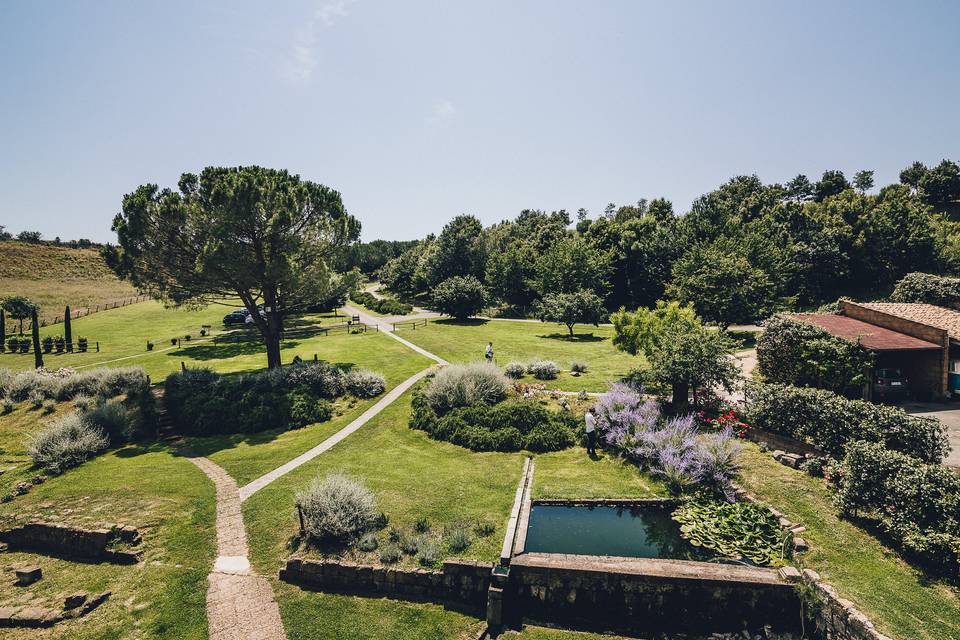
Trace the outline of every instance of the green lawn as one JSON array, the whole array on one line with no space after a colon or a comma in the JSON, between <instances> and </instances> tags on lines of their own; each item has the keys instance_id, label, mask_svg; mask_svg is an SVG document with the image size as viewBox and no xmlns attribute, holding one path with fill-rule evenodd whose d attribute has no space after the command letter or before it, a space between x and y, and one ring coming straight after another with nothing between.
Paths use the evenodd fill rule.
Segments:
<instances>
[{"instance_id":1,"label":"green lawn","mask_svg":"<svg viewBox=\"0 0 960 640\"><path fill-rule=\"evenodd\" d=\"M876 625L880 631L898 640L941 640L960 637L960 589L928 577L899 558L896 552L886 547L874 536L848 521L839 519L830 501L830 491L826 483L778 463L752 445L746 447L742 484L747 490L808 529L802 536L812 545L810 552L800 557L804 565L819 572L826 581L834 585L842 596L854 602Z\"/></svg>"},{"instance_id":2,"label":"green lawn","mask_svg":"<svg viewBox=\"0 0 960 640\"><path fill-rule=\"evenodd\" d=\"M547 387L575 391L606 391L609 382L617 380L643 364L643 359L617 350L612 344L613 326L577 325L574 338L568 338L565 326L539 323L504 320L474 320L463 322L448 320L437 320L415 330L401 330L399 335L452 362L466 362L482 360L487 342L493 341L496 364L503 366L512 361L528 362L533 359L554 360L563 371L557 380L547 382ZM572 360L582 361L589 366L588 372L580 377L572 377L568 371ZM538 382L530 376L524 376L523 382Z\"/></svg>"},{"instance_id":3,"label":"green lawn","mask_svg":"<svg viewBox=\"0 0 960 640\"><path fill-rule=\"evenodd\" d=\"M135 566L79 563L26 553L0 554L0 566L5 572L24 564L40 564L44 578L29 588L14 587L6 577L0 584L0 606L21 602L25 592L52 608L60 608L64 595L76 591L113 591L111 600L81 620L62 623L46 633L33 630L5 630L4 638L65 637L94 640L141 636L199 640L207 636L205 609L206 578L215 557L215 487L193 464L162 446L127 446L107 453L32 488L30 492L0 506L0 526L5 527L31 520L55 520L82 526L110 522L138 526L144 538L145 561ZM25 432L38 429L47 418L21 404L12 414L0 417L0 442L5 468L12 462L19 465L4 485L37 472L30 469L24 452Z\"/></svg>"}]
</instances>

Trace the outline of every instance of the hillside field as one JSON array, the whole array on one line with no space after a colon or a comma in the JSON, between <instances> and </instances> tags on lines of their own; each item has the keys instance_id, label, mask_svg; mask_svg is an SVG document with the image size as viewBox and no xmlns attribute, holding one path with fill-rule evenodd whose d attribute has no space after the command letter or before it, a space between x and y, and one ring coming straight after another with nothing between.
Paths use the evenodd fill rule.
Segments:
<instances>
[{"instance_id":1,"label":"hillside field","mask_svg":"<svg viewBox=\"0 0 960 640\"><path fill-rule=\"evenodd\" d=\"M136 289L129 284L118 279L107 266L96 249L73 249L68 247L7 241L0 243L0 298L12 295L25 295L40 305L42 317L49 319L62 315L65 305L70 304L74 310L129 298L137 295Z\"/></svg>"}]
</instances>

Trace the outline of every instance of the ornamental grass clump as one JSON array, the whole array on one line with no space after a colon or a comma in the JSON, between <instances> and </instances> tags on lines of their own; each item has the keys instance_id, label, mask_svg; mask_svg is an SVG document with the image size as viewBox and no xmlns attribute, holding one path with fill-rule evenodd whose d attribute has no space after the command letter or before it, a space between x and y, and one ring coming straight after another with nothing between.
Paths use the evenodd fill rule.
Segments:
<instances>
[{"instance_id":1,"label":"ornamental grass clump","mask_svg":"<svg viewBox=\"0 0 960 640\"><path fill-rule=\"evenodd\" d=\"M86 422L79 413L71 413L56 420L39 433L31 437L28 447L28 451L35 465L53 473L59 473L76 466L106 449L109 445L109 440L102 430Z\"/></svg>"},{"instance_id":2,"label":"ornamental grass clump","mask_svg":"<svg viewBox=\"0 0 960 640\"><path fill-rule=\"evenodd\" d=\"M322 478L316 478L307 489L297 494L297 504L303 515L305 534L316 540L328 540L345 541L355 538L374 525L379 514L374 495L361 482L342 473L331 473Z\"/></svg>"},{"instance_id":3,"label":"ornamental grass clump","mask_svg":"<svg viewBox=\"0 0 960 640\"><path fill-rule=\"evenodd\" d=\"M433 410L442 414L459 407L465 407L481 403L492 405L501 401L506 397L510 384L502 372L492 363L473 363L464 365L450 365L440 370L426 386L424 394Z\"/></svg>"},{"instance_id":4,"label":"ornamental grass clump","mask_svg":"<svg viewBox=\"0 0 960 640\"><path fill-rule=\"evenodd\" d=\"M526 367L521 362L509 362L504 369L504 373L508 378L516 380L521 379L524 375L526 371Z\"/></svg>"}]
</instances>

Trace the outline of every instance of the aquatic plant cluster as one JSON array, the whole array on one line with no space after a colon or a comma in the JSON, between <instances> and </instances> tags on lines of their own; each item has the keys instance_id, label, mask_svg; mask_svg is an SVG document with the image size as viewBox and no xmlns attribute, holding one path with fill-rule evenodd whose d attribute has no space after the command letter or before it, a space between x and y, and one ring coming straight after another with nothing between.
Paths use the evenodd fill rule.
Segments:
<instances>
[{"instance_id":1,"label":"aquatic plant cluster","mask_svg":"<svg viewBox=\"0 0 960 640\"><path fill-rule=\"evenodd\" d=\"M641 391L628 385L614 384L597 402L597 427L604 445L664 480L673 491L680 492L699 487L709 489L732 499L733 493L731 483L739 468L737 460L741 448L732 429L726 427L714 433L701 432L696 425L693 414L671 417L664 415L658 402L645 398Z\"/></svg>"}]
</instances>

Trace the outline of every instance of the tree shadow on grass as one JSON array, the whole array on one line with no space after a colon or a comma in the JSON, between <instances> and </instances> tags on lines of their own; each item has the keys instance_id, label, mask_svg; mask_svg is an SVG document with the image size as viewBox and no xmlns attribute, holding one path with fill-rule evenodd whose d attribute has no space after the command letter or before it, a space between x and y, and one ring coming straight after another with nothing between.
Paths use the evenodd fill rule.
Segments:
<instances>
[{"instance_id":1,"label":"tree shadow on grass","mask_svg":"<svg viewBox=\"0 0 960 640\"><path fill-rule=\"evenodd\" d=\"M188 346L169 353L170 357L183 357L203 361L224 359L248 355L266 354L266 350L262 341L256 340L238 342L208 343ZM286 340L281 343L281 349L288 349L295 348L301 343L296 340Z\"/></svg>"},{"instance_id":2,"label":"tree shadow on grass","mask_svg":"<svg viewBox=\"0 0 960 640\"><path fill-rule=\"evenodd\" d=\"M486 325L489 321L488 319L474 318L463 320L459 320L452 318L443 318L443 319L434 320L435 324L452 326L473 327Z\"/></svg>"},{"instance_id":3,"label":"tree shadow on grass","mask_svg":"<svg viewBox=\"0 0 960 640\"><path fill-rule=\"evenodd\" d=\"M592 333L576 334L572 336L566 333L561 333L548 334L542 334L536 337L541 338L555 340L560 340L565 342L578 343L588 343L607 341L610 338L603 336L596 336Z\"/></svg>"}]
</instances>

